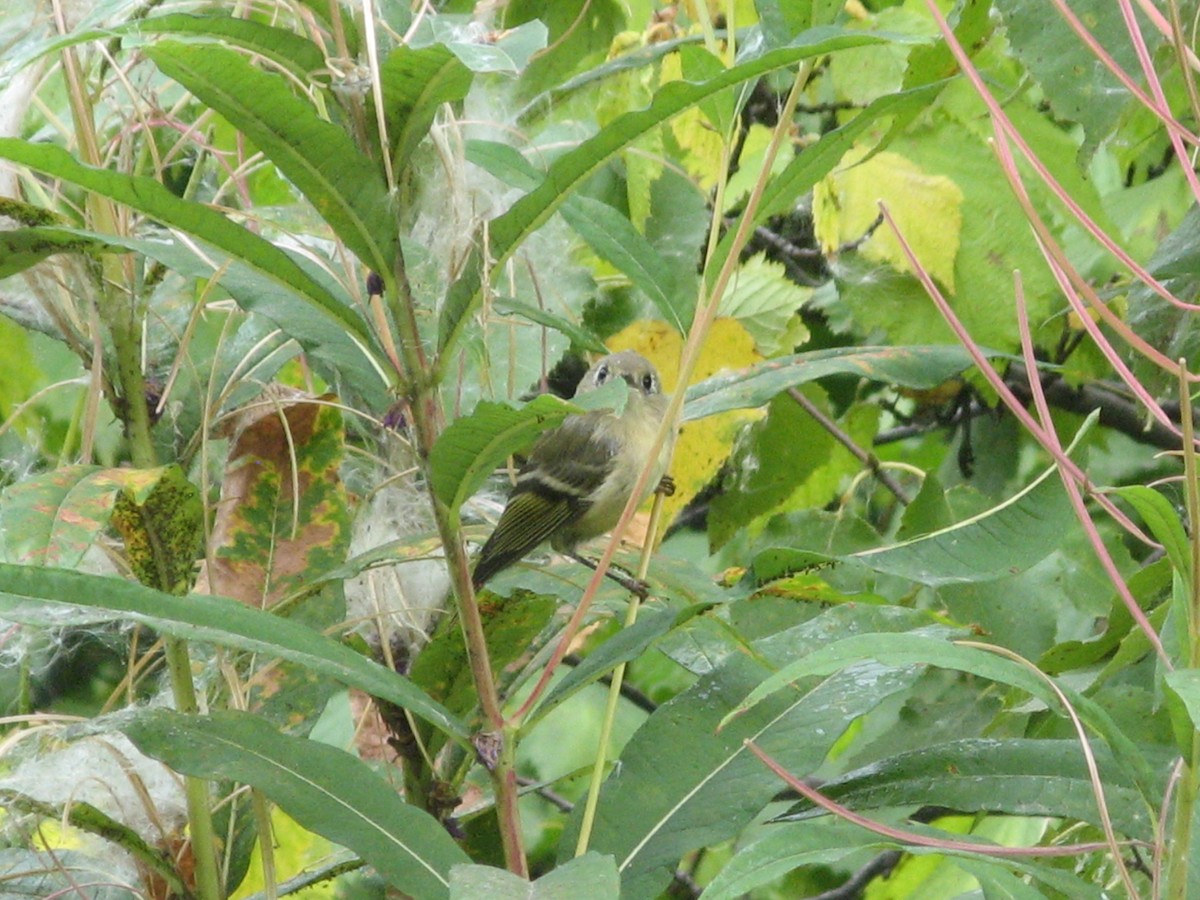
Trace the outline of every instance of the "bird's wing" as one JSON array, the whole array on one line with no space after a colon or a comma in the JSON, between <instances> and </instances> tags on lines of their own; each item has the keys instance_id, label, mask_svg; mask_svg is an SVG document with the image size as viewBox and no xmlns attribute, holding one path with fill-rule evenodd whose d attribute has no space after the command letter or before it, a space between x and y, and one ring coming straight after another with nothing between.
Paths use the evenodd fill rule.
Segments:
<instances>
[{"instance_id":1,"label":"bird's wing","mask_svg":"<svg viewBox=\"0 0 1200 900\"><path fill-rule=\"evenodd\" d=\"M476 588L485 583L490 577L518 560L584 514L589 506L589 497L612 471L619 445L588 419L603 413L589 413L568 417L554 433L554 442L539 440L534 446L496 527L481 551L472 576Z\"/></svg>"},{"instance_id":2,"label":"bird's wing","mask_svg":"<svg viewBox=\"0 0 1200 900\"><path fill-rule=\"evenodd\" d=\"M472 576L475 586L479 587L493 575L520 559L545 541L562 525L578 515L574 508L577 504L567 497L552 499L536 489L515 490L496 527L481 551Z\"/></svg>"},{"instance_id":3,"label":"bird's wing","mask_svg":"<svg viewBox=\"0 0 1200 900\"><path fill-rule=\"evenodd\" d=\"M612 417L609 413L594 412L568 417L559 428L536 443L518 477L518 489L528 489L526 482L533 482L546 491L559 490L575 498L582 503L597 489L612 472L621 447L611 429L598 427L599 422ZM585 503L575 511L581 515L587 509Z\"/></svg>"}]
</instances>

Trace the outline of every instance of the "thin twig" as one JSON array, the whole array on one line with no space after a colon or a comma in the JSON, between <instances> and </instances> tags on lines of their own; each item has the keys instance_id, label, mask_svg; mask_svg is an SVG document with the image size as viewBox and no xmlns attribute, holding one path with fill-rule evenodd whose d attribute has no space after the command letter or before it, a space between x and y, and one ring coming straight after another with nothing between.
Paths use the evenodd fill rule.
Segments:
<instances>
[{"instance_id":1,"label":"thin twig","mask_svg":"<svg viewBox=\"0 0 1200 900\"><path fill-rule=\"evenodd\" d=\"M860 897L868 884L877 877L885 877L891 873L903 858L902 851L890 850L881 853L857 871L842 885L814 896L811 900L850 900Z\"/></svg>"},{"instance_id":2,"label":"thin twig","mask_svg":"<svg viewBox=\"0 0 1200 900\"><path fill-rule=\"evenodd\" d=\"M879 482L893 494L901 504L908 505L912 500L903 489L882 467L877 457L873 454L859 446L856 441L796 388L788 388L788 394L802 408L824 429L841 444L865 466Z\"/></svg>"},{"instance_id":3,"label":"thin twig","mask_svg":"<svg viewBox=\"0 0 1200 900\"><path fill-rule=\"evenodd\" d=\"M548 787L529 777L517 775L517 784L524 788L532 788L534 793L541 797L564 813L571 813L576 805L560 794Z\"/></svg>"}]
</instances>

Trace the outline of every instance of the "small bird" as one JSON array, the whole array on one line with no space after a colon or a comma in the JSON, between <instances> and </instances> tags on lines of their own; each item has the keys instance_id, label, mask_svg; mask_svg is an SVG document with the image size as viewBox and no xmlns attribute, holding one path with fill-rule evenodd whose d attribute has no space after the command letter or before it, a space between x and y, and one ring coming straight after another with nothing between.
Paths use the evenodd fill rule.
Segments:
<instances>
[{"instance_id":1,"label":"small bird","mask_svg":"<svg viewBox=\"0 0 1200 900\"><path fill-rule=\"evenodd\" d=\"M559 427L540 436L521 470L496 528L483 547L471 578L477 590L493 575L517 561L548 539L554 549L572 556L577 545L614 528L647 461L669 403L653 364L635 351L623 351L602 358L589 369L576 389L576 396L596 389L616 378L623 378L631 388L623 413L594 411L568 416ZM659 483L669 458L672 440L669 436L661 451L641 502Z\"/></svg>"}]
</instances>

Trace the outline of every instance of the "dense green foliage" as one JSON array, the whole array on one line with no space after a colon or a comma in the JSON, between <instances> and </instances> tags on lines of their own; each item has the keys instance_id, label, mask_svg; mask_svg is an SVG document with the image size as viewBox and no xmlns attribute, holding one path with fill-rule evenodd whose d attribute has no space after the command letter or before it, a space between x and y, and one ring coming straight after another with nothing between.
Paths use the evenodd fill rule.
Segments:
<instances>
[{"instance_id":1,"label":"dense green foliage","mask_svg":"<svg viewBox=\"0 0 1200 900\"><path fill-rule=\"evenodd\" d=\"M590 897L959 897L1200 896L1200 536L1191 390L1200 373L1200 247L1196 3L1179 0L733 0L662 8L648 0L412 4L326 1L54 3L0 3L0 723L0 897ZM673 397L675 495L627 514L591 554L638 572L650 589L643 601L575 562L543 553L471 590L471 553L495 522L511 459L576 408L559 400L604 348L638 350L654 362Z\"/></svg>"}]
</instances>

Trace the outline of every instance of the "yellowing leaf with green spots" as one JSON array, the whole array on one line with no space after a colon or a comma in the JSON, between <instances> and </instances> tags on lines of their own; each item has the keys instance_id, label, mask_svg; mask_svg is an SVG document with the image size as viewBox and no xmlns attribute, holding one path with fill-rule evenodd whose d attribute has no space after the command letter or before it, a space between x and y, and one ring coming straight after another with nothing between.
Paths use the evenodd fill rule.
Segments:
<instances>
[{"instance_id":1,"label":"yellowing leaf with green spots","mask_svg":"<svg viewBox=\"0 0 1200 900\"><path fill-rule=\"evenodd\" d=\"M329 571L344 562L349 536L349 517L346 490L339 476L345 439L340 412L323 399L277 388L267 396L271 403L255 402L236 418L211 539L206 585L210 592L232 597L247 605L270 609L289 597L295 599L279 612L321 631L342 619L345 605L336 590L308 591L293 598L296 591L311 587L313 576ZM329 679L293 662L260 669L248 694L250 708L295 734L304 734L336 685Z\"/></svg>"},{"instance_id":2,"label":"yellowing leaf with green spots","mask_svg":"<svg viewBox=\"0 0 1200 900\"><path fill-rule=\"evenodd\" d=\"M112 525L122 534L130 566L142 582L166 591L183 591L190 585L193 568L202 551L202 519L199 493L176 465L149 469L105 469L93 466L66 466L8 486L0 495L0 560L14 563L76 568L94 542Z\"/></svg>"},{"instance_id":3,"label":"yellowing leaf with green spots","mask_svg":"<svg viewBox=\"0 0 1200 900\"><path fill-rule=\"evenodd\" d=\"M203 511L199 492L178 467L174 465L151 470L135 471L122 477L123 488L116 496L111 522L123 537L128 562L140 582L163 591L178 594L186 593L192 584L195 566L204 545Z\"/></svg>"},{"instance_id":4,"label":"yellowing leaf with green spots","mask_svg":"<svg viewBox=\"0 0 1200 900\"><path fill-rule=\"evenodd\" d=\"M924 268L953 295L955 291L954 261L961 241L963 192L954 181L943 175L930 174L900 154L885 150L862 162L869 149L861 146L848 151L838 168L815 186L813 208L816 235L825 253L832 254L841 244L862 239L878 216L880 200L886 204L894 220ZM891 228L881 225L857 250L868 260L889 264L897 271L911 275L914 271Z\"/></svg>"},{"instance_id":5,"label":"yellowing leaf with green spots","mask_svg":"<svg viewBox=\"0 0 1200 900\"><path fill-rule=\"evenodd\" d=\"M742 425L762 417L761 409L738 409L684 424L676 442L669 473L675 481L677 491L665 501L663 521L664 528L716 474L729 454ZM684 340L668 323L658 321L635 322L608 340L608 346L614 352L627 349L636 350L652 362L658 370L666 393L678 391L679 362ZM735 319L722 317L716 320L701 352L691 383L699 382L725 369L737 369L762 361L763 357L755 348L754 339L744 326Z\"/></svg>"}]
</instances>

